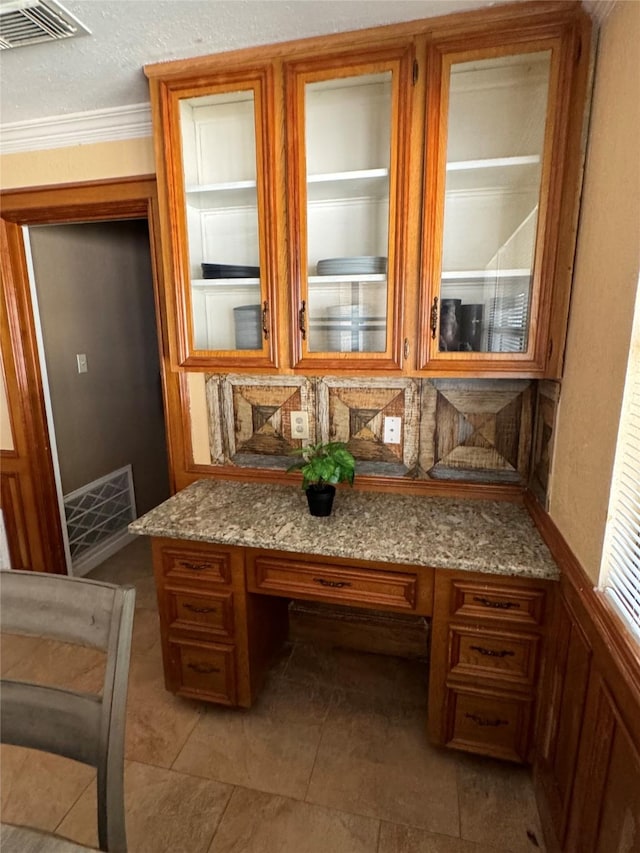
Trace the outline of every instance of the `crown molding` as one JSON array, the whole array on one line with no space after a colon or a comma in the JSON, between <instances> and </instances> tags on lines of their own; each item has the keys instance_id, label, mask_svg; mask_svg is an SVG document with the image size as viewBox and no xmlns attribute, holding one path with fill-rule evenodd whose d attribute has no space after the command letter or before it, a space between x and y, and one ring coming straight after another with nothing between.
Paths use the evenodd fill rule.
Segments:
<instances>
[{"instance_id":1,"label":"crown molding","mask_svg":"<svg viewBox=\"0 0 640 853\"><path fill-rule=\"evenodd\" d=\"M79 145L152 136L150 104L144 103L125 106L37 119L0 125L0 154L6 154L58 148Z\"/></svg>"},{"instance_id":2,"label":"crown molding","mask_svg":"<svg viewBox=\"0 0 640 853\"><path fill-rule=\"evenodd\" d=\"M618 0L583 0L583 5L586 10L598 25L602 25L605 20L611 13Z\"/></svg>"}]
</instances>

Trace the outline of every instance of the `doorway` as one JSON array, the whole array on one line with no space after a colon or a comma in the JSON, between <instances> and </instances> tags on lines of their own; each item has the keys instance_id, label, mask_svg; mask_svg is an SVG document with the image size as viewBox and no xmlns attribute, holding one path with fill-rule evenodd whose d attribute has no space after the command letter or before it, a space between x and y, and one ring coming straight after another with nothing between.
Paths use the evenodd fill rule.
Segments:
<instances>
[{"instance_id":1,"label":"doorway","mask_svg":"<svg viewBox=\"0 0 640 853\"><path fill-rule=\"evenodd\" d=\"M126 530L129 521L165 500L170 494L167 451L148 224L145 218L34 226L24 229L24 235L53 463L68 573L82 576L131 540Z\"/></svg>"}]
</instances>

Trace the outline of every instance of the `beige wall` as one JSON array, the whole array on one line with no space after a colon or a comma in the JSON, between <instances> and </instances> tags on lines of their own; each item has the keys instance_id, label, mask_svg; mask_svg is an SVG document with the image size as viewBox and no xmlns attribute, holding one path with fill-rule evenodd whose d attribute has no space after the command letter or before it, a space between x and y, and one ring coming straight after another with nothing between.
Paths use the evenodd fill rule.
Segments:
<instances>
[{"instance_id":1,"label":"beige wall","mask_svg":"<svg viewBox=\"0 0 640 853\"><path fill-rule=\"evenodd\" d=\"M6 189L70 183L140 175L155 174L155 166L152 137L141 138L67 147L48 150L9 154L0 157L0 188Z\"/></svg>"},{"instance_id":2,"label":"beige wall","mask_svg":"<svg viewBox=\"0 0 640 853\"><path fill-rule=\"evenodd\" d=\"M554 460L550 491L549 513L593 581L597 581L608 505L609 489L639 271L640 242L640 3L619 0L601 29L577 251L565 369L557 423Z\"/></svg>"},{"instance_id":3,"label":"beige wall","mask_svg":"<svg viewBox=\"0 0 640 853\"><path fill-rule=\"evenodd\" d=\"M132 464L137 508L141 514L169 497L168 472L148 231L146 221L130 221L31 227L30 232L31 246L63 491L64 495L127 464ZM87 355L88 373L78 374L76 353Z\"/></svg>"}]
</instances>

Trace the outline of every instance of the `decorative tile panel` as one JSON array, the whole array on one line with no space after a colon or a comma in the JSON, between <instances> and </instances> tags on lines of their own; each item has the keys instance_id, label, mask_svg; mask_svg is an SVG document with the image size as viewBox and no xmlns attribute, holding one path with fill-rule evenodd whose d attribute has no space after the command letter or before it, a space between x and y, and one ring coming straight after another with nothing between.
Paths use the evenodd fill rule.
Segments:
<instances>
[{"instance_id":1,"label":"decorative tile panel","mask_svg":"<svg viewBox=\"0 0 640 853\"><path fill-rule=\"evenodd\" d=\"M289 452L307 442L291 438L291 411L306 411L309 416L309 443L315 443L315 387L313 381L303 377L279 376L243 376L231 375L208 378L206 386L218 384L222 418L222 439L225 462L243 467L286 468L292 461Z\"/></svg>"},{"instance_id":2,"label":"decorative tile panel","mask_svg":"<svg viewBox=\"0 0 640 853\"><path fill-rule=\"evenodd\" d=\"M535 412L530 487L543 506L548 509L548 488L553 448L554 428L560 392L560 383L544 379L537 384L537 388Z\"/></svg>"},{"instance_id":3,"label":"decorative tile panel","mask_svg":"<svg viewBox=\"0 0 640 853\"><path fill-rule=\"evenodd\" d=\"M317 379L319 441L343 441L357 460L357 471L361 474L402 477L415 475L418 452L419 382L405 379L348 379L326 377ZM385 417L400 417L402 421L401 442L396 445L383 443Z\"/></svg>"},{"instance_id":4,"label":"decorative tile panel","mask_svg":"<svg viewBox=\"0 0 640 853\"><path fill-rule=\"evenodd\" d=\"M531 382L527 380L438 380L423 380L422 386L421 425L419 458L420 476L436 479L456 479L480 482L527 482L531 441Z\"/></svg>"}]
</instances>

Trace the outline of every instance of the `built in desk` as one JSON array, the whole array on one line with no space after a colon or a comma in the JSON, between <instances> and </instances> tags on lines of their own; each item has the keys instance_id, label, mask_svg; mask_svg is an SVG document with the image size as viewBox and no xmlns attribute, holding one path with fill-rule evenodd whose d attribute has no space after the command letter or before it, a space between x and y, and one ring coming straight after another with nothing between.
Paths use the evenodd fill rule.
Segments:
<instances>
[{"instance_id":1,"label":"built in desk","mask_svg":"<svg viewBox=\"0 0 640 853\"><path fill-rule=\"evenodd\" d=\"M298 599L425 616L432 620L427 721L430 739L435 743L515 761L528 760L535 717L535 697L544 663L545 639L559 571L523 505L507 502L403 495L340 489L329 518L310 517L305 497L298 487L206 479L196 482L130 525L130 532L152 537L154 569L159 605L166 689L182 696L232 706L251 707L274 656L288 635L288 601Z\"/></svg>"}]
</instances>

